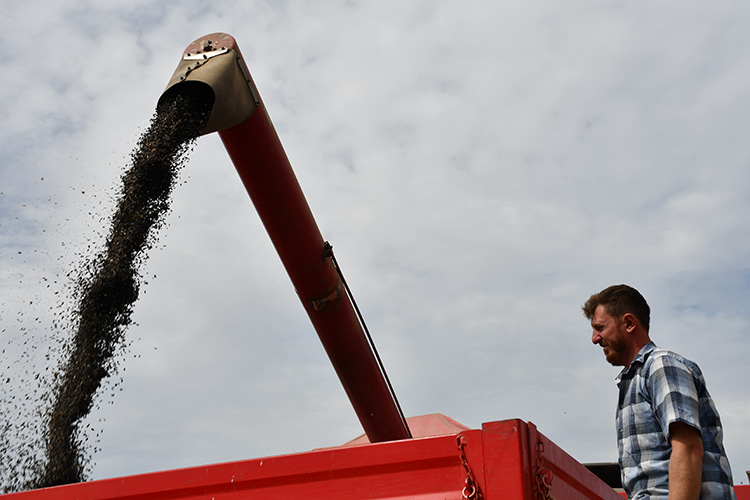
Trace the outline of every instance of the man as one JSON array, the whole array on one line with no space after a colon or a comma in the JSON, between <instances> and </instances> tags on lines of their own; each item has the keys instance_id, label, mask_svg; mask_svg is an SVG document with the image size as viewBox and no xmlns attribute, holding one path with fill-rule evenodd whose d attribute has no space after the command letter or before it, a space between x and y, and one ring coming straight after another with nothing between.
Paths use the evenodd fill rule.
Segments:
<instances>
[{"instance_id":1,"label":"man","mask_svg":"<svg viewBox=\"0 0 750 500\"><path fill-rule=\"evenodd\" d=\"M624 367L616 379L619 389L619 400L616 416L619 462L624 488L630 499L735 499L731 470L723 445L723 433L719 415L707 390L702 373L696 364L673 352L656 347L649 337L650 307L638 291L628 285L615 285L591 296L583 307L584 315L591 320L593 343L602 347L606 360L613 365Z\"/></svg>"}]
</instances>

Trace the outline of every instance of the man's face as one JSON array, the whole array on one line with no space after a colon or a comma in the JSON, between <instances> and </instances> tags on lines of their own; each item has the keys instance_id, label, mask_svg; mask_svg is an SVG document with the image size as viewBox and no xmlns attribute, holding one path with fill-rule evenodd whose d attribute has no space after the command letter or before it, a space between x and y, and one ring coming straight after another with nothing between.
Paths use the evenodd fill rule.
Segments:
<instances>
[{"instance_id":1,"label":"man's face","mask_svg":"<svg viewBox=\"0 0 750 500\"><path fill-rule=\"evenodd\" d=\"M629 366L632 357L630 354L630 345L627 339L623 323L607 313L604 305L599 305L595 310L591 323L592 329L592 342L602 347L607 361L614 366Z\"/></svg>"}]
</instances>

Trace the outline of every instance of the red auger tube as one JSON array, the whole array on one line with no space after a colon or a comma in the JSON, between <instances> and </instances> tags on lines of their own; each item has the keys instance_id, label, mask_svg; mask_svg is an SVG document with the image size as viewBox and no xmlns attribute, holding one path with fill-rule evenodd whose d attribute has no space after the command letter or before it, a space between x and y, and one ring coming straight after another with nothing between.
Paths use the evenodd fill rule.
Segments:
<instances>
[{"instance_id":1,"label":"red auger tube","mask_svg":"<svg viewBox=\"0 0 750 500\"><path fill-rule=\"evenodd\" d=\"M410 432L400 410L331 259L326 254L325 243L275 130L233 37L218 33L200 38L187 47L179 66L165 92L179 91L180 85L209 85L213 91L214 106L203 133L217 131L275 247L370 441L379 442L411 438Z\"/></svg>"}]
</instances>

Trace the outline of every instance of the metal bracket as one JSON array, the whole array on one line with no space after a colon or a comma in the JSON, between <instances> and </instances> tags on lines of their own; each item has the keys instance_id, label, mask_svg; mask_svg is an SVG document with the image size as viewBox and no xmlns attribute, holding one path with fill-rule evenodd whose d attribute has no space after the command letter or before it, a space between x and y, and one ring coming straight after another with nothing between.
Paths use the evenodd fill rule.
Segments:
<instances>
[{"instance_id":1,"label":"metal bracket","mask_svg":"<svg viewBox=\"0 0 750 500\"><path fill-rule=\"evenodd\" d=\"M318 312L322 311L332 303L339 303L343 300L343 296L341 284L339 283L333 291L327 296L317 300L313 299L309 299L309 303L314 311Z\"/></svg>"},{"instance_id":2,"label":"metal bracket","mask_svg":"<svg viewBox=\"0 0 750 500\"><path fill-rule=\"evenodd\" d=\"M215 49L209 43L203 51L199 51L195 53L185 53L183 57L184 61L196 61L194 66L187 66L185 74L180 80L184 80L190 72L199 67L211 58L227 53L230 49L223 47L219 49ZM260 100L248 71L239 54L240 53L236 53L236 60L239 67L247 84L256 107L260 107Z\"/></svg>"},{"instance_id":3,"label":"metal bracket","mask_svg":"<svg viewBox=\"0 0 750 500\"><path fill-rule=\"evenodd\" d=\"M184 60L206 60L211 58L228 52L230 50L224 46L220 49L215 49L211 51L200 51L196 53L186 53L183 57Z\"/></svg>"},{"instance_id":4,"label":"metal bracket","mask_svg":"<svg viewBox=\"0 0 750 500\"><path fill-rule=\"evenodd\" d=\"M260 105L260 99L256 89L255 88L249 73L246 66L237 52L237 63L241 70L249 88L250 92L257 107L261 106Z\"/></svg>"},{"instance_id":5,"label":"metal bracket","mask_svg":"<svg viewBox=\"0 0 750 500\"><path fill-rule=\"evenodd\" d=\"M211 58L229 52L229 49L223 47L220 49L205 51L201 51L194 53L186 53L183 57L183 61L195 61L194 65L190 65L185 68L185 73L180 77L180 81L184 81L191 72L199 67Z\"/></svg>"}]
</instances>

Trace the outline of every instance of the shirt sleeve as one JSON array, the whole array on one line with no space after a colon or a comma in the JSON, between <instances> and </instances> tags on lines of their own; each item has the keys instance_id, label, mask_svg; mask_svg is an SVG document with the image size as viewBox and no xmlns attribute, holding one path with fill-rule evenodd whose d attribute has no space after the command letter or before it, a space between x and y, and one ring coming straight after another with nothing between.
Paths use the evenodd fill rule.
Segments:
<instances>
[{"instance_id":1,"label":"shirt sleeve","mask_svg":"<svg viewBox=\"0 0 750 500\"><path fill-rule=\"evenodd\" d=\"M656 417L667 440L669 440L669 425L674 422L683 422L701 431L697 386L691 370L681 359L669 354L664 355L654 356L649 368L647 378L647 389L651 396L652 406Z\"/></svg>"}]
</instances>

